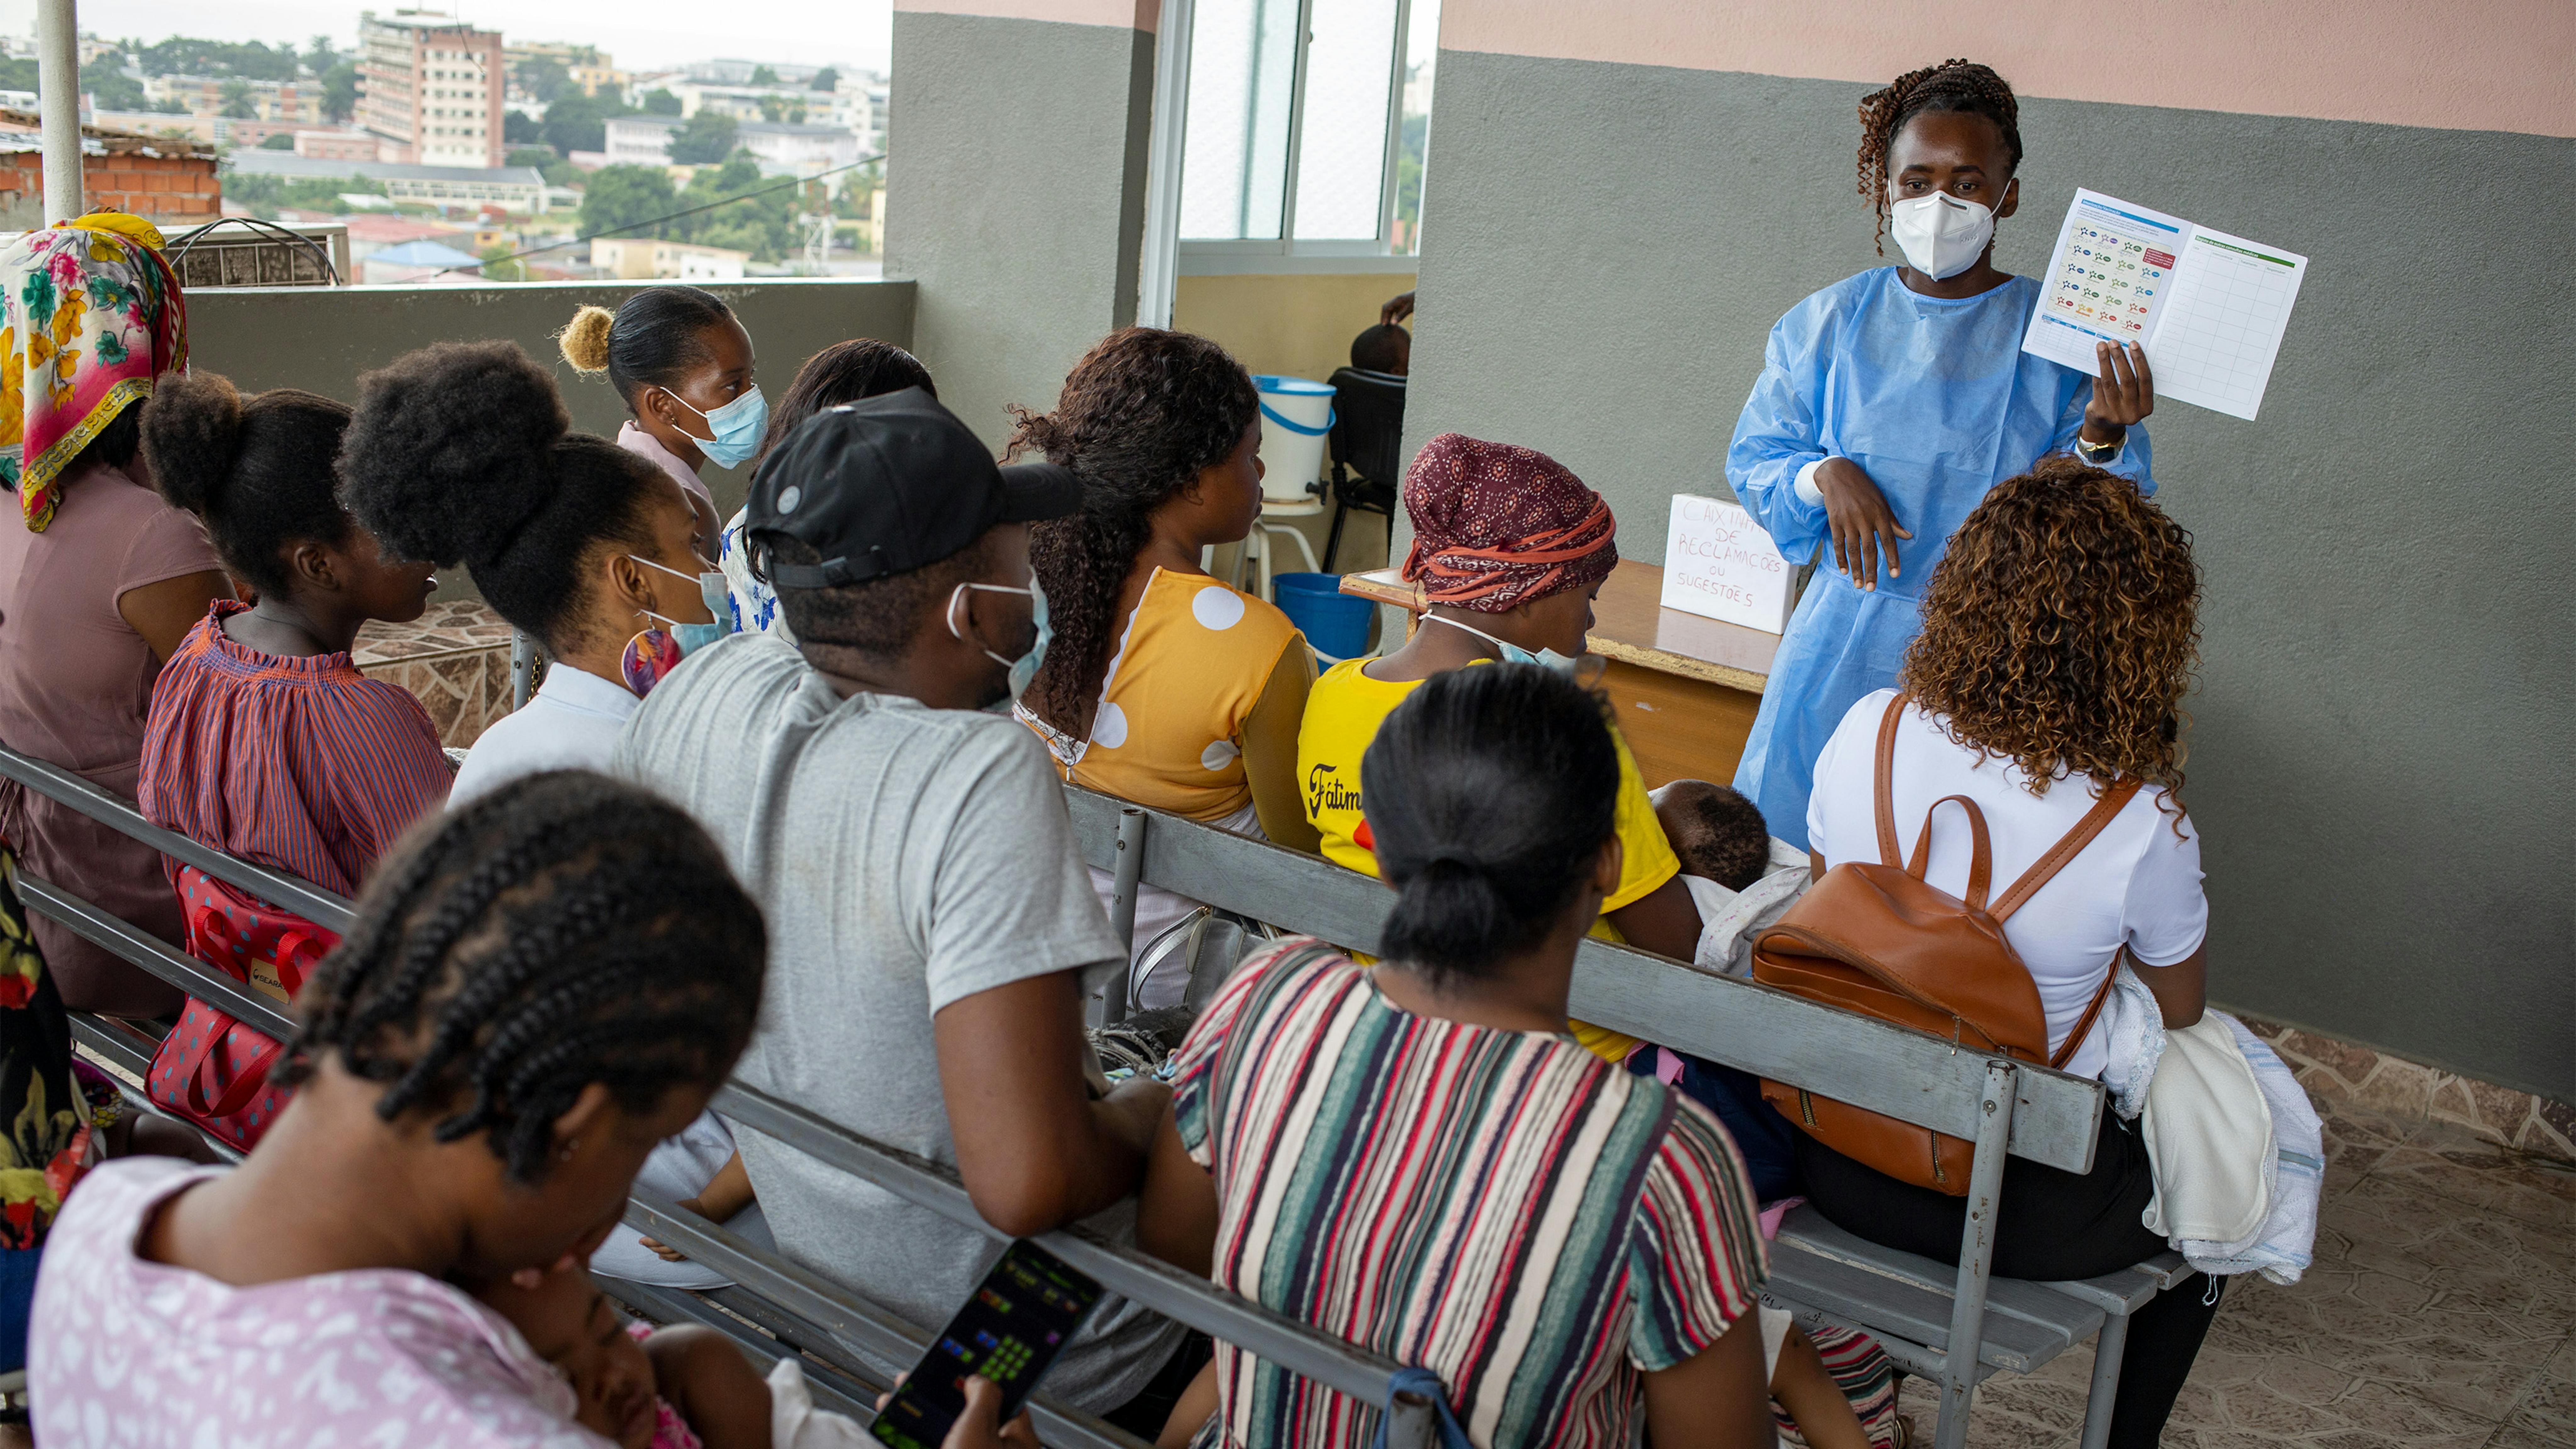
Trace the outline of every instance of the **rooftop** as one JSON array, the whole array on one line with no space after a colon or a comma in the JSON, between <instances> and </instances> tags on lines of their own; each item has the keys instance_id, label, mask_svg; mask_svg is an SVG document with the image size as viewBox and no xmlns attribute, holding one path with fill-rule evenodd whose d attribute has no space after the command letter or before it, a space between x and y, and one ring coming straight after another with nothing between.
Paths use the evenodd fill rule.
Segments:
<instances>
[{"instance_id":1,"label":"rooftop","mask_svg":"<svg viewBox=\"0 0 2576 1449\"><path fill-rule=\"evenodd\" d=\"M378 180L406 180L497 183L539 187L545 183L541 171L532 167L477 168L309 158L291 152L239 147L229 154L228 161L233 171L293 178L343 178L356 175Z\"/></svg>"}]
</instances>

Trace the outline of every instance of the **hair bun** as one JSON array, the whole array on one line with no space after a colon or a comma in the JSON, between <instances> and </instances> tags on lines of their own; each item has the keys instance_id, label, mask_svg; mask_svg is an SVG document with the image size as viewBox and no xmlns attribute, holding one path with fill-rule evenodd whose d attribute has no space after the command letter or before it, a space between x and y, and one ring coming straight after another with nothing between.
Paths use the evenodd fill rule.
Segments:
<instances>
[{"instance_id":1,"label":"hair bun","mask_svg":"<svg viewBox=\"0 0 2576 1449\"><path fill-rule=\"evenodd\" d=\"M403 558L446 564L496 557L557 491L553 452L569 432L569 419L550 373L513 342L444 343L420 350L360 379L360 400L341 455L344 501L365 527Z\"/></svg>"},{"instance_id":2,"label":"hair bun","mask_svg":"<svg viewBox=\"0 0 2576 1449\"><path fill-rule=\"evenodd\" d=\"M559 350L564 359L579 372L588 375L604 373L609 367L609 340L616 314L602 306L586 304L578 308L572 319L557 336Z\"/></svg>"},{"instance_id":3,"label":"hair bun","mask_svg":"<svg viewBox=\"0 0 2576 1449\"><path fill-rule=\"evenodd\" d=\"M155 487L170 504L203 518L231 474L243 444L242 403L235 386L224 376L206 370L163 376L141 413L142 443Z\"/></svg>"}]
</instances>

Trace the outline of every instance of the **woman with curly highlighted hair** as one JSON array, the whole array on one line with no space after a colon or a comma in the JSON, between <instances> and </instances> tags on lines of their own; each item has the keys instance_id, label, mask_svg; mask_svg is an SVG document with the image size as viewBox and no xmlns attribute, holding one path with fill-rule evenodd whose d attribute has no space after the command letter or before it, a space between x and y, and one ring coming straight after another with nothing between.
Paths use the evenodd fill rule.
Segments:
<instances>
[{"instance_id":1,"label":"woman with curly highlighted hair","mask_svg":"<svg viewBox=\"0 0 2576 1449\"><path fill-rule=\"evenodd\" d=\"M1203 548L1245 539L1260 511L1259 398L1245 369L1215 342L1177 331L1132 327L1107 337L1074 367L1053 413L1020 416L1013 442L1075 472L1083 491L1077 514L1032 525L1030 564L1044 594L1053 643L1016 713L1045 740L1065 778L1148 806L1308 849L1315 844L1295 782L1297 734L1315 667L1300 633L1274 605L1215 580L1199 565ZM1158 890L1140 897L1134 943L1142 948L1198 903ZM1166 1006L1165 991L1149 982L1144 1004ZM1107 872L1093 871L1105 904L1113 887Z\"/></svg>"},{"instance_id":2,"label":"woman with curly highlighted hair","mask_svg":"<svg viewBox=\"0 0 2576 1449\"><path fill-rule=\"evenodd\" d=\"M1900 840L1913 840L1938 801L1963 795L1985 816L1994 881L2019 879L2117 784L2139 787L2094 838L2003 922L2003 932L2036 983L2055 1052L2086 1026L2064 1070L2095 1077L2107 1066L2106 1037L2088 1010L2125 954L2176 1029L2198 1021L2205 1002L2207 912L2197 832L2182 806L2181 706L2196 661L2198 578L2187 533L2125 479L2061 455L1997 486L1959 528L1923 595L1924 627L1905 656L1900 692L1881 689L1852 707L1819 755L1806 823L1815 874L1844 861L1880 859L1876 758L1887 747L1893 822ZM2166 1240L2140 1222L2154 1191L2146 1146L2130 1125L2105 1112L2092 1173L2079 1176L2018 1159L2006 1167L1993 1271L2011 1277L2066 1281L2112 1272L2166 1251ZM1800 1134L1797 1153L1810 1197L1831 1221L1872 1241L1955 1262L1966 1199L1897 1181ZM2152 1447L2215 1311L2214 1290L2164 1293L2133 1317L2109 1443ZM1964 896L1971 853L1967 823L1948 810L1933 824L1928 884Z\"/></svg>"},{"instance_id":3,"label":"woman with curly highlighted hair","mask_svg":"<svg viewBox=\"0 0 2576 1449\"><path fill-rule=\"evenodd\" d=\"M2023 352L2020 345L2040 293L2039 282L1996 269L1992 244L1996 223L2018 212L2023 144L2014 92L1989 66L1954 59L1904 75L1860 101L1859 191L1905 264L1867 270L1804 299L1771 329L1763 371L1745 404L1727 454L1727 481L1789 559L1825 558L1786 632L1734 782L1785 840L1799 840L1816 753L1853 701L1890 683L1919 622L1918 599L1949 538L1991 487L2049 453L2072 451L2152 492L2143 421L2153 406L2153 383L2142 350L2102 345L2096 377Z\"/></svg>"}]
</instances>

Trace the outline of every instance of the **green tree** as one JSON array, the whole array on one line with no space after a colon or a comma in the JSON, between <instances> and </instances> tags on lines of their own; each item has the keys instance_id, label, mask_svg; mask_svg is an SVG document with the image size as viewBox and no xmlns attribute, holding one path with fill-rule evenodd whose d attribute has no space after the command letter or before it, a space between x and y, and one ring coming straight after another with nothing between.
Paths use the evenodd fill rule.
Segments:
<instances>
[{"instance_id":1,"label":"green tree","mask_svg":"<svg viewBox=\"0 0 2576 1449\"><path fill-rule=\"evenodd\" d=\"M756 66L750 77L749 85L768 85L780 83L779 76L771 66L764 64Z\"/></svg>"},{"instance_id":2,"label":"green tree","mask_svg":"<svg viewBox=\"0 0 2576 1449\"><path fill-rule=\"evenodd\" d=\"M221 90L222 104L219 114L225 118L244 119L255 118L257 114L248 83L240 78L226 81Z\"/></svg>"},{"instance_id":3,"label":"green tree","mask_svg":"<svg viewBox=\"0 0 2576 1449\"><path fill-rule=\"evenodd\" d=\"M514 77L520 86L542 105L550 105L571 90L570 70L552 58L540 57L520 63Z\"/></svg>"},{"instance_id":4,"label":"green tree","mask_svg":"<svg viewBox=\"0 0 2576 1449\"><path fill-rule=\"evenodd\" d=\"M358 97L356 68L353 63L344 61L336 65L322 76L323 90L322 109L326 116L335 121L345 123L353 117Z\"/></svg>"},{"instance_id":5,"label":"green tree","mask_svg":"<svg viewBox=\"0 0 2576 1449\"><path fill-rule=\"evenodd\" d=\"M643 96L643 111L647 114L675 117L682 115L683 105L681 98L666 88L657 88Z\"/></svg>"},{"instance_id":6,"label":"green tree","mask_svg":"<svg viewBox=\"0 0 2576 1449\"><path fill-rule=\"evenodd\" d=\"M578 214L579 228L584 233L615 232L626 235L660 235L662 228L643 225L678 209L668 173L660 168L640 165L610 165L591 174Z\"/></svg>"},{"instance_id":7,"label":"green tree","mask_svg":"<svg viewBox=\"0 0 2576 1449\"><path fill-rule=\"evenodd\" d=\"M290 44L274 49L261 42L231 42L174 36L136 51L137 62L148 75L176 74L241 77L246 79L283 81L296 78L301 64L297 51Z\"/></svg>"},{"instance_id":8,"label":"green tree","mask_svg":"<svg viewBox=\"0 0 2576 1449\"><path fill-rule=\"evenodd\" d=\"M667 154L675 164L712 164L726 161L734 152L738 127L732 116L703 107L670 136Z\"/></svg>"},{"instance_id":9,"label":"green tree","mask_svg":"<svg viewBox=\"0 0 2576 1449\"><path fill-rule=\"evenodd\" d=\"M317 77L326 75L341 63L341 57L330 35L317 34L311 37L303 62L307 70Z\"/></svg>"},{"instance_id":10,"label":"green tree","mask_svg":"<svg viewBox=\"0 0 2576 1449\"><path fill-rule=\"evenodd\" d=\"M532 167L540 169L558 164L560 159L551 148L542 146L526 147L515 146L507 151L504 164L513 167Z\"/></svg>"},{"instance_id":11,"label":"green tree","mask_svg":"<svg viewBox=\"0 0 2576 1449\"><path fill-rule=\"evenodd\" d=\"M547 107L543 130L544 140L567 157L575 150L600 151L605 149L604 120L632 113L632 108L614 94L591 96L575 91L562 97Z\"/></svg>"},{"instance_id":12,"label":"green tree","mask_svg":"<svg viewBox=\"0 0 2576 1449\"><path fill-rule=\"evenodd\" d=\"M82 68L82 82L98 108L109 110L140 111L149 108L140 81L117 68L122 57L102 57L100 61Z\"/></svg>"},{"instance_id":13,"label":"green tree","mask_svg":"<svg viewBox=\"0 0 2576 1449\"><path fill-rule=\"evenodd\" d=\"M484 280L503 282L518 282L528 280L525 262L513 256L514 248L504 241L482 249L479 255L483 263L479 273Z\"/></svg>"},{"instance_id":14,"label":"green tree","mask_svg":"<svg viewBox=\"0 0 2576 1449\"><path fill-rule=\"evenodd\" d=\"M750 252L757 261L780 261L797 247L797 187L762 177L757 161L748 150L737 150L721 165L700 170L677 199L679 206L692 207L742 198L676 221L669 230L677 239Z\"/></svg>"},{"instance_id":15,"label":"green tree","mask_svg":"<svg viewBox=\"0 0 2576 1449\"><path fill-rule=\"evenodd\" d=\"M765 122L772 124L780 123L784 118L787 107L786 99L774 93L761 98L758 103Z\"/></svg>"},{"instance_id":16,"label":"green tree","mask_svg":"<svg viewBox=\"0 0 2576 1449\"><path fill-rule=\"evenodd\" d=\"M507 146L538 146L544 143L543 122L518 110L504 110L504 141ZM550 155L549 160L559 159Z\"/></svg>"},{"instance_id":17,"label":"green tree","mask_svg":"<svg viewBox=\"0 0 2576 1449\"><path fill-rule=\"evenodd\" d=\"M830 67L826 67L815 75L807 84L808 90L820 92L832 92L837 90L839 79L837 69Z\"/></svg>"},{"instance_id":18,"label":"green tree","mask_svg":"<svg viewBox=\"0 0 2576 1449\"><path fill-rule=\"evenodd\" d=\"M293 151L295 144L294 134L290 132L277 132L266 137L260 143L260 148L281 151Z\"/></svg>"}]
</instances>

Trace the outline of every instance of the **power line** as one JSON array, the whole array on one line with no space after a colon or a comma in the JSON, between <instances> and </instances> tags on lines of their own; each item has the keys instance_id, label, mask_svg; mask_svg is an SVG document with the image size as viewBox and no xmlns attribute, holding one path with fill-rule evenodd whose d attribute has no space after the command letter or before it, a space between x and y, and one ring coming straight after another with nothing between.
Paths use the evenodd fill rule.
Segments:
<instances>
[{"instance_id":1,"label":"power line","mask_svg":"<svg viewBox=\"0 0 2576 1449\"><path fill-rule=\"evenodd\" d=\"M575 245L600 237L657 226L666 222L803 185L808 182L885 160L885 153L877 153L805 176L791 178L744 193L637 222L602 229L563 241L525 249L502 257L481 260L476 266L489 266ZM420 279L424 281L463 269L453 266L439 269Z\"/></svg>"}]
</instances>

